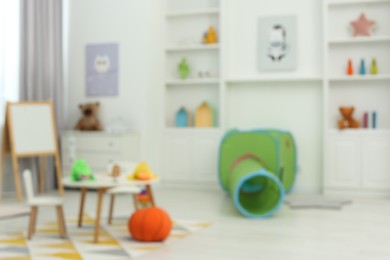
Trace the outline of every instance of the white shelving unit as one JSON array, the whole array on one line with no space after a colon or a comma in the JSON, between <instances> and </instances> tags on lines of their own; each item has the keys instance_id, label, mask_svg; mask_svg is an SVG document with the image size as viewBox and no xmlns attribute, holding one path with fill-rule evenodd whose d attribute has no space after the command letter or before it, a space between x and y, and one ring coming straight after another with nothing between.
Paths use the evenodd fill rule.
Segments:
<instances>
[{"instance_id":1,"label":"white shelving unit","mask_svg":"<svg viewBox=\"0 0 390 260\"><path fill-rule=\"evenodd\" d=\"M198 85L211 85L218 86L220 79L216 78L205 78L203 79L190 79L182 80L180 79L168 80L166 83L167 86L179 86Z\"/></svg>"},{"instance_id":2,"label":"white shelving unit","mask_svg":"<svg viewBox=\"0 0 390 260\"><path fill-rule=\"evenodd\" d=\"M300 75L287 75L283 76L283 75L274 76L264 75L264 76L242 77L232 77L227 79L226 82L231 84L242 83L254 83L273 82L321 82L322 80L322 76Z\"/></svg>"},{"instance_id":3,"label":"white shelving unit","mask_svg":"<svg viewBox=\"0 0 390 260\"><path fill-rule=\"evenodd\" d=\"M164 139L163 144L163 179L167 181L186 181L216 183L215 173L219 143L222 132L221 128L222 108L221 95L223 86L222 73L222 36L220 32L222 10L219 1L211 0L166 0L166 33L165 64L166 72L164 88L164 118L163 132ZM175 119L176 113L183 105L190 113L193 122L197 107L204 101L208 102L216 109L217 126L208 128L184 127L175 127ZM217 33L219 43L207 45L202 43L202 38L209 26L213 26ZM190 68L190 76L186 79L181 79L178 70L178 65L184 57ZM209 77L205 77L206 72L210 73Z\"/></svg>"},{"instance_id":4,"label":"white shelving unit","mask_svg":"<svg viewBox=\"0 0 390 260\"><path fill-rule=\"evenodd\" d=\"M331 45L340 44L357 44L361 43L365 44L370 43L390 43L390 36L372 36L368 38L367 37L345 38L337 38L329 40L329 44Z\"/></svg>"},{"instance_id":5,"label":"white shelving unit","mask_svg":"<svg viewBox=\"0 0 390 260\"><path fill-rule=\"evenodd\" d=\"M324 56L324 80L323 84L324 110L324 190L325 194L338 194L348 192L352 194L390 194L390 164L388 159L390 155L390 28L390 0L324 0L323 10ZM354 116L362 123L363 113L377 111L377 128L337 130L337 122L339 115L338 107L350 105L356 106ZM362 12L366 13L368 18L376 20L378 27L372 36L364 37L352 37L347 28L350 21L357 19ZM346 75L347 59L353 60L354 71L358 73L361 58L365 60L367 75L356 74L351 76ZM370 75L371 58L376 58L379 71L377 75Z\"/></svg>"},{"instance_id":6,"label":"white shelving unit","mask_svg":"<svg viewBox=\"0 0 390 260\"><path fill-rule=\"evenodd\" d=\"M214 15L218 15L219 13L219 9L215 8L208 8L206 9L202 9L194 11L179 11L171 12L167 13L166 17L169 19L170 18L185 18L193 16L201 16Z\"/></svg>"}]
</instances>

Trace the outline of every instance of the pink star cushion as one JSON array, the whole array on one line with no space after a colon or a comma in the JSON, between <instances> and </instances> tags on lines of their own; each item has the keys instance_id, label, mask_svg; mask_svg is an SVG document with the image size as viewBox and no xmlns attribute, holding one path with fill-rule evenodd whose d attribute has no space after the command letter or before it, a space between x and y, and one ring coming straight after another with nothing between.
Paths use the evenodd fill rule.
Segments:
<instances>
[{"instance_id":1,"label":"pink star cushion","mask_svg":"<svg viewBox=\"0 0 390 260\"><path fill-rule=\"evenodd\" d=\"M368 20L365 14L363 12L356 21L352 21L351 24L354 30L353 36L370 36L371 34L372 27L376 24L375 21L372 20Z\"/></svg>"}]
</instances>

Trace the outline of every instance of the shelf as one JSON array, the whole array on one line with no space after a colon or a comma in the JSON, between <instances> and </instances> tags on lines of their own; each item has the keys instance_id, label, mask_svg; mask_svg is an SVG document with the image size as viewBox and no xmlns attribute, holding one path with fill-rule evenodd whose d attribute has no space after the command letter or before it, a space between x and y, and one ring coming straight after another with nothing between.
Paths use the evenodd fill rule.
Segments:
<instances>
[{"instance_id":1,"label":"shelf","mask_svg":"<svg viewBox=\"0 0 390 260\"><path fill-rule=\"evenodd\" d=\"M275 75L270 76L266 76L244 77L234 77L227 79L227 83L233 84L238 83L252 83L273 82L318 82L322 81L322 77L320 76L315 76L299 75L293 76L295 75L279 75L281 76Z\"/></svg>"},{"instance_id":2,"label":"shelf","mask_svg":"<svg viewBox=\"0 0 390 260\"><path fill-rule=\"evenodd\" d=\"M203 128L189 127L167 127L164 129L168 132L177 133L218 133L221 129L218 127Z\"/></svg>"},{"instance_id":3,"label":"shelf","mask_svg":"<svg viewBox=\"0 0 390 260\"><path fill-rule=\"evenodd\" d=\"M219 79L217 78L208 78L204 79L192 79L180 80L182 79L171 80L167 81L166 84L168 86L173 86L192 85L214 85L219 84Z\"/></svg>"},{"instance_id":4,"label":"shelf","mask_svg":"<svg viewBox=\"0 0 390 260\"><path fill-rule=\"evenodd\" d=\"M390 43L390 36L372 36L370 37L358 37L342 38L329 40L329 44L331 45L340 44L347 44L366 43Z\"/></svg>"},{"instance_id":5,"label":"shelf","mask_svg":"<svg viewBox=\"0 0 390 260\"><path fill-rule=\"evenodd\" d=\"M354 81L385 81L390 80L390 75L385 74L371 75L367 74L369 75L354 75L350 76L346 75L338 76L334 76L329 78L329 81L334 82Z\"/></svg>"},{"instance_id":6,"label":"shelf","mask_svg":"<svg viewBox=\"0 0 390 260\"><path fill-rule=\"evenodd\" d=\"M386 3L390 3L390 0L331 0L333 1L329 1L328 4L330 6L337 6L350 5L367 4L371 4Z\"/></svg>"},{"instance_id":7,"label":"shelf","mask_svg":"<svg viewBox=\"0 0 390 260\"><path fill-rule=\"evenodd\" d=\"M205 9L194 11L179 11L167 13L166 17L169 18L176 18L193 16L210 15L218 15L220 11L218 11L220 10L215 8L211 8L209 9Z\"/></svg>"},{"instance_id":8,"label":"shelf","mask_svg":"<svg viewBox=\"0 0 390 260\"><path fill-rule=\"evenodd\" d=\"M390 129L377 128L375 129L364 128L360 128L358 129L345 129L341 130L337 129L329 129L329 134L352 135L369 134L390 134Z\"/></svg>"},{"instance_id":9,"label":"shelf","mask_svg":"<svg viewBox=\"0 0 390 260\"><path fill-rule=\"evenodd\" d=\"M204 44L200 44L196 45L188 45L172 47L169 47L165 50L168 52L187 51L194 51L213 50L218 50L219 48L219 44L208 45Z\"/></svg>"}]
</instances>

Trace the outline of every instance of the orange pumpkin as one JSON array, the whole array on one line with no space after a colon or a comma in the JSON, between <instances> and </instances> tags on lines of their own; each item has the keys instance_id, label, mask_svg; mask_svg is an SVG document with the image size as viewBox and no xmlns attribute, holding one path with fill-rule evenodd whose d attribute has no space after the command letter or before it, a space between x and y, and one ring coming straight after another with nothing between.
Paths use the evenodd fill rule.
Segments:
<instances>
[{"instance_id":1,"label":"orange pumpkin","mask_svg":"<svg viewBox=\"0 0 390 260\"><path fill-rule=\"evenodd\" d=\"M140 209L133 214L129 220L128 225L129 231L133 238L139 241L146 242L155 242L164 240L169 234L172 228L172 222L168 214L163 210L157 207L150 207L148 208Z\"/></svg>"}]
</instances>

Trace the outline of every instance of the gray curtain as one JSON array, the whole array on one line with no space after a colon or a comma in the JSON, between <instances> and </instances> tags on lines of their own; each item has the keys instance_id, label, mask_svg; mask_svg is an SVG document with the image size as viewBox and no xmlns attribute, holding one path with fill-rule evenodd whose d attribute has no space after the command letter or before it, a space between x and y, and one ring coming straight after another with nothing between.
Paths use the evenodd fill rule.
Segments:
<instances>
[{"instance_id":1,"label":"gray curtain","mask_svg":"<svg viewBox=\"0 0 390 260\"><path fill-rule=\"evenodd\" d=\"M65 119L64 102L63 56L62 21L62 0L21 0L21 51L20 55L21 59L20 78L20 100L28 101L47 100L51 99L54 103L58 129L60 132L63 128ZM54 182L54 170L53 161L51 160L47 164L46 185L47 188L53 188ZM38 164L36 160L27 160L22 163L22 168L31 168L36 173Z\"/></svg>"}]
</instances>

